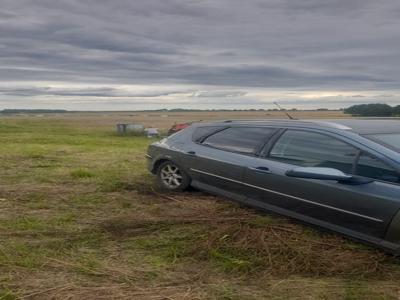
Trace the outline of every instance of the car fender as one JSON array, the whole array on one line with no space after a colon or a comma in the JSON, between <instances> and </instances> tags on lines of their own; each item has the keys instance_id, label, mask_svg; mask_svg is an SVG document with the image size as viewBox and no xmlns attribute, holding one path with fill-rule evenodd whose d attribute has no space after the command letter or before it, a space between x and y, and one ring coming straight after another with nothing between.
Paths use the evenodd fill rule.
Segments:
<instances>
[{"instance_id":1,"label":"car fender","mask_svg":"<svg viewBox=\"0 0 400 300\"><path fill-rule=\"evenodd\" d=\"M165 161L171 161L178 165L179 167L181 164L181 160L178 154L180 152L169 151L166 153L161 153L157 154L153 157L149 166L149 169L154 175L157 171L157 169L160 164Z\"/></svg>"},{"instance_id":2,"label":"car fender","mask_svg":"<svg viewBox=\"0 0 400 300\"><path fill-rule=\"evenodd\" d=\"M388 228L386 232L385 239L386 240L393 243L400 244L400 209L395 215L388 226Z\"/></svg>"}]
</instances>

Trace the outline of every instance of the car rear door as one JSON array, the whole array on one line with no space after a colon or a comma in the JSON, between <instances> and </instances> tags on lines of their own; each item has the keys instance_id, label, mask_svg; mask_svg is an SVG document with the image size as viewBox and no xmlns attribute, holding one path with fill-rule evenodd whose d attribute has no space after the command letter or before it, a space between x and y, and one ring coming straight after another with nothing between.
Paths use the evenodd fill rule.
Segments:
<instances>
[{"instance_id":1,"label":"car rear door","mask_svg":"<svg viewBox=\"0 0 400 300\"><path fill-rule=\"evenodd\" d=\"M260 148L268 137L275 132L275 129L262 127L236 126L230 126L205 137L197 139L186 149L186 157L190 175L193 181L192 185L237 199L246 198L246 193L243 189L242 183L245 170L245 166L253 159L255 154Z\"/></svg>"},{"instance_id":2,"label":"car rear door","mask_svg":"<svg viewBox=\"0 0 400 300\"><path fill-rule=\"evenodd\" d=\"M395 191L400 192L399 185L376 181L367 184L355 185L340 183L336 181L296 178L285 176L286 172L298 166L307 167L325 167L334 168L348 174L354 173L357 167L356 163L359 156L360 150L334 134L303 130L286 130L274 144L264 150L260 157L255 158L252 165L246 169L245 176L249 199L276 211L315 223L334 229L338 226L345 230L349 230L375 237L383 238L387 226L393 216L399 208L398 200ZM259 172L257 168L268 169L268 172Z\"/></svg>"}]
</instances>

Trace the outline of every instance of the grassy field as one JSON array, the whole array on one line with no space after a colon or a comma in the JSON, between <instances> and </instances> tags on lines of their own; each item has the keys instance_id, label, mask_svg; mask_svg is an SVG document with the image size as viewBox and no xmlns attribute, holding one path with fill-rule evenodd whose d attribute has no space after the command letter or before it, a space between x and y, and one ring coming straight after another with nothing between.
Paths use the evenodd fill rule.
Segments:
<instances>
[{"instance_id":1,"label":"grassy field","mask_svg":"<svg viewBox=\"0 0 400 300\"><path fill-rule=\"evenodd\" d=\"M225 200L195 191L179 194L160 192L155 186L152 178L145 169L144 153L151 140L143 137L119 136L114 133L114 123L142 119L146 124L166 128L174 122L207 116L181 115L180 119L177 115L160 116L117 114L58 115L29 117L0 117L0 299L245 299L400 299L400 260L382 252L315 229L278 217L256 212ZM225 119L230 116L211 115L207 117Z\"/></svg>"}]
</instances>

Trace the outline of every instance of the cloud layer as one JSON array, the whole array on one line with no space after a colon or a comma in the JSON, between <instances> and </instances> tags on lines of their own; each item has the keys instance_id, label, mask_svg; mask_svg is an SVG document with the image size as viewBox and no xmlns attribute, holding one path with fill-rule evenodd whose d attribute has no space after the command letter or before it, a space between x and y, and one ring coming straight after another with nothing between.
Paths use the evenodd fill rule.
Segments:
<instances>
[{"instance_id":1,"label":"cloud layer","mask_svg":"<svg viewBox=\"0 0 400 300\"><path fill-rule=\"evenodd\" d=\"M353 102L382 101L394 104L398 101L400 81L400 2L393 0L374 1L370 0L305 0L301 1L279 0L178 0L151 0L141 1L119 0L71 0L65 1L43 0L0 0L0 108L13 107L51 107L78 109L143 109L180 106L209 108L229 105L233 107L264 107L276 100L300 107L340 107Z\"/></svg>"}]
</instances>

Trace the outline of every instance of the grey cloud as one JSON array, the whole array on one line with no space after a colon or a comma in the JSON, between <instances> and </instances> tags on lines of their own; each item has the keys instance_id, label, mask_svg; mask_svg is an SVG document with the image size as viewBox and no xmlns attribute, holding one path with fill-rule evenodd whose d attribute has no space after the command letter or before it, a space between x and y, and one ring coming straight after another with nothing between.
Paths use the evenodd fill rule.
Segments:
<instances>
[{"instance_id":1,"label":"grey cloud","mask_svg":"<svg viewBox=\"0 0 400 300\"><path fill-rule=\"evenodd\" d=\"M14 13L6 12L8 11L4 11L0 12L0 18L3 19L7 19L14 18L16 15Z\"/></svg>"},{"instance_id":2,"label":"grey cloud","mask_svg":"<svg viewBox=\"0 0 400 300\"><path fill-rule=\"evenodd\" d=\"M302 13L310 14L315 13L324 13L328 14L341 13L347 13L351 12L355 10L360 11L358 10L364 9L371 3L363 0L308 0L296 1L286 0L285 2L287 10L293 10Z\"/></svg>"},{"instance_id":3,"label":"grey cloud","mask_svg":"<svg viewBox=\"0 0 400 300\"><path fill-rule=\"evenodd\" d=\"M221 91L215 90L217 91L198 91L193 93L192 96L192 97L203 98L220 97L218 98L229 98L245 96L247 93L248 92L240 91Z\"/></svg>"},{"instance_id":4,"label":"grey cloud","mask_svg":"<svg viewBox=\"0 0 400 300\"><path fill-rule=\"evenodd\" d=\"M328 103L328 106L343 107L355 104L360 103L358 100L343 96L338 95L340 96L325 97L303 100L305 99L278 99L281 105L300 105L302 106L307 105L316 107L316 105L322 106ZM383 100L378 97L368 97L364 99L363 98L362 103L376 103ZM395 101L385 101L390 105L395 105L399 102L394 100Z\"/></svg>"},{"instance_id":5,"label":"grey cloud","mask_svg":"<svg viewBox=\"0 0 400 300\"><path fill-rule=\"evenodd\" d=\"M366 83L382 83L391 84L392 80L371 75L367 75L349 71L344 71L340 73L335 73L313 72L279 67L267 66L242 65L233 67L222 67L206 68L199 66L187 69L194 71L188 71L182 80L194 83L201 82L210 85L227 85L238 86L261 87L279 87L283 88L300 87L326 87L333 88L339 85L344 88L348 88L355 83L359 86Z\"/></svg>"},{"instance_id":6,"label":"grey cloud","mask_svg":"<svg viewBox=\"0 0 400 300\"><path fill-rule=\"evenodd\" d=\"M396 95L390 94L380 94L375 97L382 98L391 98L396 97Z\"/></svg>"},{"instance_id":7,"label":"grey cloud","mask_svg":"<svg viewBox=\"0 0 400 300\"><path fill-rule=\"evenodd\" d=\"M96 96L100 97L107 96L111 96L115 94L116 90L112 88L103 88L81 89L59 89L47 87L40 88L32 87L18 87L14 88L0 88L0 94L12 96L50 96L48 95L55 96Z\"/></svg>"},{"instance_id":8,"label":"grey cloud","mask_svg":"<svg viewBox=\"0 0 400 300\"><path fill-rule=\"evenodd\" d=\"M287 91L317 90L366 90L384 94L389 90L398 90L400 85L400 33L399 2L395 0L385 0L377 2L372 0L305 0L301 1L281 0L218 0L153 0L141 1L119 0L112 1L100 0L34 0L0 0L2 10L0 14L0 83L15 82L27 85L31 82L87 83L106 86L110 84L150 84L202 86L188 89L199 93L192 100L220 97L234 97L249 101L242 92L233 93L230 89L243 91L247 88L283 89ZM39 86L32 89L8 91L3 96L52 95L62 97L85 96L92 97L117 97L121 91L108 90L70 91L41 90Z\"/></svg>"},{"instance_id":9,"label":"grey cloud","mask_svg":"<svg viewBox=\"0 0 400 300\"><path fill-rule=\"evenodd\" d=\"M127 91L122 89L106 87L86 88L65 88L43 87L27 87L1 88L0 86L0 95L29 97L30 96L72 96L93 97L122 98L120 97L137 98L156 98L158 97L174 95L190 93L194 93L196 91L190 90L157 91L157 90L149 92L137 92Z\"/></svg>"}]
</instances>

